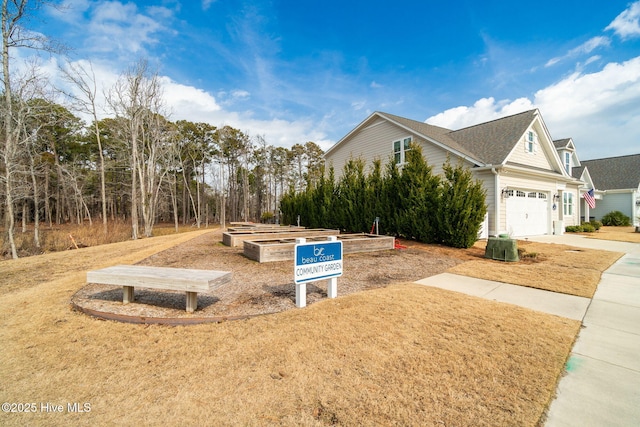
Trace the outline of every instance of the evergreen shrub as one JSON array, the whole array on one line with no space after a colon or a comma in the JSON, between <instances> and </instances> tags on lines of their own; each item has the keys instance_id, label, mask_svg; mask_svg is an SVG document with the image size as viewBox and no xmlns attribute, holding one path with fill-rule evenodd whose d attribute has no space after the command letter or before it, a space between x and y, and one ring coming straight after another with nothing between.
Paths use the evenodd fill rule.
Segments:
<instances>
[{"instance_id":1,"label":"evergreen shrub","mask_svg":"<svg viewBox=\"0 0 640 427\"><path fill-rule=\"evenodd\" d=\"M380 232L428 243L440 243L450 246L464 248L472 246L477 236L486 212L485 193L479 181L473 181L471 172L461 165L453 166L447 161L443 166L444 176L433 175L431 167L424 158L420 146L413 144L406 154L407 162L400 168L391 157L384 171L379 160L373 161L373 167L369 174L365 174L365 162L361 159L351 159L345 164L341 178L335 181L332 166L329 171L329 177L320 179L315 185L309 185L305 191L296 193L292 187L283 197L280 204L283 224L295 224L299 214L301 225L317 228L336 228L346 232L369 232L376 217L380 218L379 227Z\"/></svg>"},{"instance_id":2,"label":"evergreen shrub","mask_svg":"<svg viewBox=\"0 0 640 427\"><path fill-rule=\"evenodd\" d=\"M606 226L627 226L631 225L630 218L619 211L612 211L603 216L602 220L602 224Z\"/></svg>"},{"instance_id":3,"label":"evergreen shrub","mask_svg":"<svg viewBox=\"0 0 640 427\"><path fill-rule=\"evenodd\" d=\"M595 231L597 231L602 227L603 223L597 220L592 220L588 222L594 227Z\"/></svg>"},{"instance_id":4,"label":"evergreen shrub","mask_svg":"<svg viewBox=\"0 0 640 427\"><path fill-rule=\"evenodd\" d=\"M582 230L584 232L595 232L596 230L594 226L590 223L585 222L581 224Z\"/></svg>"}]
</instances>

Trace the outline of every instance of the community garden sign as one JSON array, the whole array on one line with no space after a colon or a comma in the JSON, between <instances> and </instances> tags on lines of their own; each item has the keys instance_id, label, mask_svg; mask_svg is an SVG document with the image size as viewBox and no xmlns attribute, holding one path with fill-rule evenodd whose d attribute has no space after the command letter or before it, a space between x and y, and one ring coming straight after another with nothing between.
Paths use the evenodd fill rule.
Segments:
<instances>
[{"instance_id":1,"label":"community garden sign","mask_svg":"<svg viewBox=\"0 0 640 427\"><path fill-rule=\"evenodd\" d=\"M337 295L337 277L342 276L343 265L342 261L343 257L342 241L337 241L337 237L331 236L327 242L311 242L307 243L305 238L296 239L296 243L294 251L294 282L296 286L296 307L302 307L306 306L306 283L321 280L330 280L327 289L327 294L329 298L335 298Z\"/></svg>"}]
</instances>

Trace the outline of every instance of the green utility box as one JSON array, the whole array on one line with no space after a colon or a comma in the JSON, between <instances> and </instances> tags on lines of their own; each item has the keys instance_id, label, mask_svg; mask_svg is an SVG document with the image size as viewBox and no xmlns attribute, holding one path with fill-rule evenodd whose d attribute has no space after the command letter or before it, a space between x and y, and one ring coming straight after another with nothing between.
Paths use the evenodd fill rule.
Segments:
<instances>
[{"instance_id":1,"label":"green utility box","mask_svg":"<svg viewBox=\"0 0 640 427\"><path fill-rule=\"evenodd\" d=\"M514 262L519 261L517 242L515 239L489 237L485 251L485 258L504 261Z\"/></svg>"}]
</instances>

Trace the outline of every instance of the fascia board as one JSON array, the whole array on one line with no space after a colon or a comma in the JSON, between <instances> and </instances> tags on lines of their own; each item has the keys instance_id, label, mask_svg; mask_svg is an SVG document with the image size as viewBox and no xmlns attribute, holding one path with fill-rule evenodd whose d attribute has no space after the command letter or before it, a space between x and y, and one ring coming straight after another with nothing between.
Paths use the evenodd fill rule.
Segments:
<instances>
[{"instance_id":1,"label":"fascia board","mask_svg":"<svg viewBox=\"0 0 640 427\"><path fill-rule=\"evenodd\" d=\"M512 165L505 165L502 169L506 172L512 171L520 173L526 175L536 177L552 178L556 180L565 182L584 183L583 181L574 178L565 174L560 174L556 172L548 171L535 170L527 168L520 167Z\"/></svg>"}]
</instances>

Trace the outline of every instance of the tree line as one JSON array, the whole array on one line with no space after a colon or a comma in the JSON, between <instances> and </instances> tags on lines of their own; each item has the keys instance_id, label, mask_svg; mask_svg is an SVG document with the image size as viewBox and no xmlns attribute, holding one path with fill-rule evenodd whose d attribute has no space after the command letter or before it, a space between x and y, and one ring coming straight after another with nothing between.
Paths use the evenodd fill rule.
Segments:
<instances>
[{"instance_id":1,"label":"tree line","mask_svg":"<svg viewBox=\"0 0 640 427\"><path fill-rule=\"evenodd\" d=\"M55 52L57 48L41 35L30 32L21 26L33 8L43 2L17 0L2 3L2 94L0 124L2 131L0 138L0 213L4 220L4 252L17 257L14 234L17 227L34 226L34 246L39 247L40 224L102 222L106 234L108 220L130 220L132 238L152 235L156 221L172 221L177 229L179 224L192 224L198 227L209 222L279 220L279 199L289 188L302 189L320 177L323 152L315 142L296 144L290 149L269 145L263 136L251 136L248 132L228 126L217 127L208 123L169 119L158 74L142 59L121 74L113 86L101 93L90 63L69 63L60 68L68 89L61 99L62 88L52 88L50 80L41 75L37 67L13 66L12 54L16 49L29 48ZM97 105L102 94L106 100L106 106ZM80 119L79 115L89 118L89 125Z\"/></svg>"},{"instance_id":2,"label":"tree line","mask_svg":"<svg viewBox=\"0 0 640 427\"><path fill-rule=\"evenodd\" d=\"M454 247L465 248L472 246L476 240L486 213L486 196L481 182L473 179L471 171L460 164L452 165L448 160L443 166L443 176L433 174L432 168L424 158L420 146L414 145L407 152L406 163L400 169L392 157L384 169L380 160L374 161L371 171L365 174L365 162L360 158L347 160L339 179L335 181L335 172L330 165L326 178L323 174L318 181L309 185L304 192L289 191L283 198L281 204L283 223L304 225L313 228L332 228L355 233L374 231L375 219L379 220L379 232L429 243L439 243Z\"/></svg>"}]
</instances>

